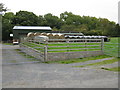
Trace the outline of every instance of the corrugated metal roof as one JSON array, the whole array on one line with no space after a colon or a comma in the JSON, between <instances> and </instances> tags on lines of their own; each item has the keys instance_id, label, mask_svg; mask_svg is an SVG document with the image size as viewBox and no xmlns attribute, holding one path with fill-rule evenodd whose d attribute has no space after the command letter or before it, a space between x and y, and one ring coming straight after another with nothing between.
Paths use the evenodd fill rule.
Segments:
<instances>
[{"instance_id":1,"label":"corrugated metal roof","mask_svg":"<svg viewBox=\"0 0 120 90\"><path fill-rule=\"evenodd\" d=\"M50 30L52 29L48 26L14 26L13 29L26 29L39 30Z\"/></svg>"}]
</instances>

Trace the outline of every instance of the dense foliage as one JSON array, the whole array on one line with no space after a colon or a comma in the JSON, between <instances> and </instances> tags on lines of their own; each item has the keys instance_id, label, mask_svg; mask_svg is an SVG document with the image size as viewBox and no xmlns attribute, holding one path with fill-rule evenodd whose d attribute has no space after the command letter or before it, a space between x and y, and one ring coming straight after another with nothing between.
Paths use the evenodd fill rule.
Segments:
<instances>
[{"instance_id":1,"label":"dense foliage","mask_svg":"<svg viewBox=\"0 0 120 90\"><path fill-rule=\"evenodd\" d=\"M119 33L118 32L120 28L120 26L114 22L109 20L105 18L99 18L87 16L84 16L76 15L70 12L65 12L60 14L60 17L55 16L50 13L43 15L44 16L40 15L38 16L33 13L33 12L24 11L20 11L15 14L11 12L6 13L1 17L3 17L2 22L3 28L2 26L3 33L2 31L3 39L3 40L7 40L10 39L9 34L12 33L12 28L17 25L20 26L50 26L53 30L54 31L60 31L77 32L81 32L85 34L86 35L101 35L114 36L118 36Z\"/></svg>"}]
</instances>

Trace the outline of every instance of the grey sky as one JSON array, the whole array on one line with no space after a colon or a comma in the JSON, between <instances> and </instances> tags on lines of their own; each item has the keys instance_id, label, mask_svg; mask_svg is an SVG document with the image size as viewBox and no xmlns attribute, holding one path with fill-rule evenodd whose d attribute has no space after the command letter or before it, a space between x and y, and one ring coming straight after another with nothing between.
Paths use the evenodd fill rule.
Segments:
<instances>
[{"instance_id":1,"label":"grey sky","mask_svg":"<svg viewBox=\"0 0 120 90\"><path fill-rule=\"evenodd\" d=\"M100 17L102 18L106 18L110 20L111 21L115 21L117 24L118 20L118 4L119 0L2 0L2 4L3 2L7 8L8 7L12 13L13 11L14 13L19 11L20 10L24 10L28 11L33 12L38 15L43 15L48 13L52 13L54 15L59 16L61 12L62 13L66 11L71 12L74 14L80 15L83 16L83 15L88 16L94 16L98 18Z\"/></svg>"}]
</instances>

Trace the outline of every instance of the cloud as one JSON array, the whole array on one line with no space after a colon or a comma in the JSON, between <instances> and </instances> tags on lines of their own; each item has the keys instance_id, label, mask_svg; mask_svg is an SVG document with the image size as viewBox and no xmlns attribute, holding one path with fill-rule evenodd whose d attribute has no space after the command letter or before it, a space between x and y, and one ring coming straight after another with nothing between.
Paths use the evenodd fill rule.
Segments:
<instances>
[{"instance_id":1,"label":"cloud","mask_svg":"<svg viewBox=\"0 0 120 90\"><path fill-rule=\"evenodd\" d=\"M13 12L18 12L20 10L24 10L33 12L38 15L43 15L49 13L51 13L58 16L59 14L65 12L63 11L73 12L75 14L82 15L80 16L85 15L86 15L98 17L107 18L113 21L117 22L118 13L117 15L118 9L118 1L120 0L2 0L2 1L6 6L7 7Z\"/></svg>"}]
</instances>

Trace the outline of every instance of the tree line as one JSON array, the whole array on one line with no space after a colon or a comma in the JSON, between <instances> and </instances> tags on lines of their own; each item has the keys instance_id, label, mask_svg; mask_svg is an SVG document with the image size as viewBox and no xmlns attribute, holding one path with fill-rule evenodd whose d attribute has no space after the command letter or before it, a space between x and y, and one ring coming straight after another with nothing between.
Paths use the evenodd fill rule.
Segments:
<instances>
[{"instance_id":1,"label":"tree line","mask_svg":"<svg viewBox=\"0 0 120 90\"><path fill-rule=\"evenodd\" d=\"M67 11L60 14L60 17L54 15L50 13L44 15L40 15L38 16L32 12L26 11L19 11L15 14L12 12L5 13L2 17L2 39L5 40L9 40L10 38L9 34L12 33L12 28L15 26L49 26L51 27L53 31L59 31L76 32L80 32L84 34L85 35L97 35L114 36L118 36L119 33L118 32L120 28L119 24L116 24L116 23L105 18L99 18L88 16L84 16L76 15L71 12L67 12Z\"/></svg>"}]
</instances>

